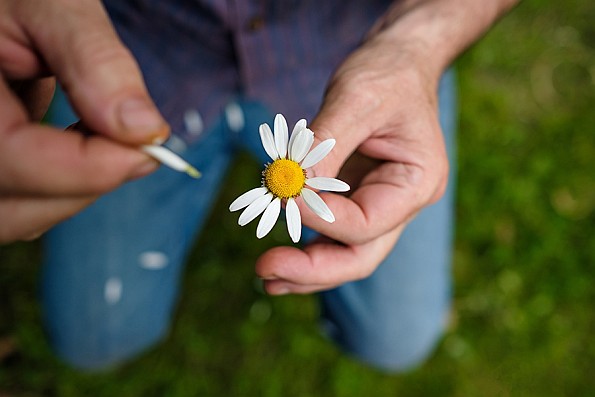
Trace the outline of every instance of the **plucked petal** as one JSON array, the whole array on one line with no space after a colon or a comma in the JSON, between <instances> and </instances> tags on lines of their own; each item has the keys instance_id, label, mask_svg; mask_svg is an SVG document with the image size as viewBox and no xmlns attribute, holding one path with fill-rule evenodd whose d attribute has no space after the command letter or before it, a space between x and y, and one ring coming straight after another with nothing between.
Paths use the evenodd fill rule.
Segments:
<instances>
[{"instance_id":1,"label":"plucked petal","mask_svg":"<svg viewBox=\"0 0 595 397\"><path fill-rule=\"evenodd\" d=\"M244 226L250 222L263 212L267 207L273 198L273 196L271 193L267 193L254 201L243 211L239 218L238 223L240 226Z\"/></svg>"},{"instance_id":2,"label":"plucked petal","mask_svg":"<svg viewBox=\"0 0 595 397\"><path fill-rule=\"evenodd\" d=\"M256 234L257 238L262 238L268 234L275 224L279 216L281 207L281 201L279 198L275 198L266 208L261 218L257 227Z\"/></svg>"},{"instance_id":3,"label":"plucked petal","mask_svg":"<svg viewBox=\"0 0 595 397\"><path fill-rule=\"evenodd\" d=\"M307 189L302 189L301 194L307 206L321 218L330 223L334 223L335 219L334 215L320 196L311 190Z\"/></svg>"},{"instance_id":4,"label":"plucked petal","mask_svg":"<svg viewBox=\"0 0 595 397\"><path fill-rule=\"evenodd\" d=\"M276 114L274 121L274 135L275 145L280 158L285 158L287 154L288 140L288 128L286 120L282 114Z\"/></svg>"},{"instance_id":5,"label":"plucked petal","mask_svg":"<svg viewBox=\"0 0 595 397\"><path fill-rule=\"evenodd\" d=\"M275 142L271 128L265 123L260 125L259 130L261 141L266 152L273 161L279 158L279 155L275 146Z\"/></svg>"},{"instance_id":6,"label":"plucked petal","mask_svg":"<svg viewBox=\"0 0 595 397\"><path fill-rule=\"evenodd\" d=\"M334 178L324 177L314 177L306 180L306 184L311 187L317 189L326 191L341 192L345 192L350 190L350 186L346 183L340 180Z\"/></svg>"},{"instance_id":7,"label":"plucked petal","mask_svg":"<svg viewBox=\"0 0 595 397\"><path fill-rule=\"evenodd\" d=\"M304 159L301 165L304 169L310 168L316 164L324 158L332 149L336 143L335 139L327 139L314 148Z\"/></svg>"},{"instance_id":8,"label":"plucked petal","mask_svg":"<svg viewBox=\"0 0 595 397\"><path fill-rule=\"evenodd\" d=\"M140 147L144 152L150 155L158 160L162 163L167 165L175 170L180 171L185 171L189 164L178 155L169 149L163 146L155 145L144 145Z\"/></svg>"},{"instance_id":9,"label":"plucked petal","mask_svg":"<svg viewBox=\"0 0 595 397\"><path fill-rule=\"evenodd\" d=\"M302 228L301 225L301 217L299 209L294 199L290 197L287 201L286 210L286 214L287 226L289 234L293 242L296 243L300 241Z\"/></svg>"},{"instance_id":10,"label":"plucked petal","mask_svg":"<svg viewBox=\"0 0 595 397\"><path fill-rule=\"evenodd\" d=\"M258 187L248 191L241 195L232 202L229 208L230 213L246 207L261 196L267 193L267 189L264 187Z\"/></svg>"},{"instance_id":11,"label":"plucked petal","mask_svg":"<svg viewBox=\"0 0 595 397\"><path fill-rule=\"evenodd\" d=\"M295 139L290 143L289 150L290 150L289 157L294 161L298 162L298 163L302 161L310 149L314 141L314 135L312 131L308 128L304 128L297 133Z\"/></svg>"}]
</instances>

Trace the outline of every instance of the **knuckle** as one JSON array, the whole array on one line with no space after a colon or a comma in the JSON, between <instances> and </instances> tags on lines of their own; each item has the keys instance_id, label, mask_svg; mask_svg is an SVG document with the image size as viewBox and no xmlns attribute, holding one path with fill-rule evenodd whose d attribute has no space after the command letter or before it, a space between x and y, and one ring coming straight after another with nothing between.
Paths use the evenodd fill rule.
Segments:
<instances>
[{"instance_id":1,"label":"knuckle","mask_svg":"<svg viewBox=\"0 0 595 397\"><path fill-rule=\"evenodd\" d=\"M119 66L131 67L134 64L130 52L120 43L116 40L110 40L103 38L98 32L80 39L78 43L88 62L84 65L92 65L96 68Z\"/></svg>"},{"instance_id":2,"label":"knuckle","mask_svg":"<svg viewBox=\"0 0 595 397\"><path fill-rule=\"evenodd\" d=\"M87 77L94 80L98 79L108 84L105 88L109 90L125 89L140 83L140 72L137 65L128 49L116 41L101 39L96 40L91 36L81 40L77 45L86 49L80 53L85 54L79 65L79 71L80 75L79 80L82 84Z\"/></svg>"}]
</instances>

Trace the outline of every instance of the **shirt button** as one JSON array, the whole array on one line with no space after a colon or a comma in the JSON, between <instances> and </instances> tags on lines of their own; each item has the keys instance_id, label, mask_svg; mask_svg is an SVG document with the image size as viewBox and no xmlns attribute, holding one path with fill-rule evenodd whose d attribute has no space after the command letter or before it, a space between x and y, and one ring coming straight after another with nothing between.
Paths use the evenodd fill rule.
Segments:
<instances>
[{"instance_id":1,"label":"shirt button","mask_svg":"<svg viewBox=\"0 0 595 397\"><path fill-rule=\"evenodd\" d=\"M257 31L263 28L265 23L264 17L260 16L256 16L254 17L253 17L248 21L247 26L248 30L253 31Z\"/></svg>"}]
</instances>

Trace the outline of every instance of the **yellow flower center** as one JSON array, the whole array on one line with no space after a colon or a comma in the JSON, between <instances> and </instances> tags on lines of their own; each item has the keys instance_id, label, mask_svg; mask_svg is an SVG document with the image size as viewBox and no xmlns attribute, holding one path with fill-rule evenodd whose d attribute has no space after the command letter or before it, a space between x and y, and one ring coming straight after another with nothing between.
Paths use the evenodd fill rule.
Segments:
<instances>
[{"instance_id":1,"label":"yellow flower center","mask_svg":"<svg viewBox=\"0 0 595 397\"><path fill-rule=\"evenodd\" d=\"M306 178L306 172L301 168L299 164L294 161L286 159L278 159L266 166L265 170L263 172L263 184L274 196L281 198L288 198L298 196L305 184Z\"/></svg>"}]
</instances>

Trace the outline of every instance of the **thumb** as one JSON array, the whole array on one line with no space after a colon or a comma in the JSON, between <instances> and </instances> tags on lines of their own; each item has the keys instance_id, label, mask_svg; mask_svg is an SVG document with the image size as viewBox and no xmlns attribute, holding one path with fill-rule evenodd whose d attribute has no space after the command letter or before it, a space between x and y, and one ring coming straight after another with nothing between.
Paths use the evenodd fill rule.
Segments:
<instances>
[{"instance_id":1,"label":"thumb","mask_svg":"<svg viewBox=\"0 0 595 397\"><path fill-rule=\"evenodd\" d=\"M169 128L149 96L139 68L129 51L123 45L117 36L99 0L83 0L71 1L65 0L43 2L19 2L21 23L27 29L32 41L32 45L41 55L51 72L55 74L68 96L76 112L90 129L119 141L132 144L147 143L165 139Z\"/></svg>"},{"instance_id":2,"label":"thumb","mask_svg":"<svg viewBox=\"0 0 595 397\"><path fill-rule=\"evenodd\" d=\"M380 105L378 100L366 94L359 89L355 90L346 85L336 82L331 84L327 90L323 103L318 113L309 128L315 133L315 141L323 141L327 139L335 139L336 143L331 152L312 168L313 174L317 176L334 176L338 175L344 164L363 143L371 138L371 134L377 127L379 121L377 115Z\"/></svg>"}]
</instances>

